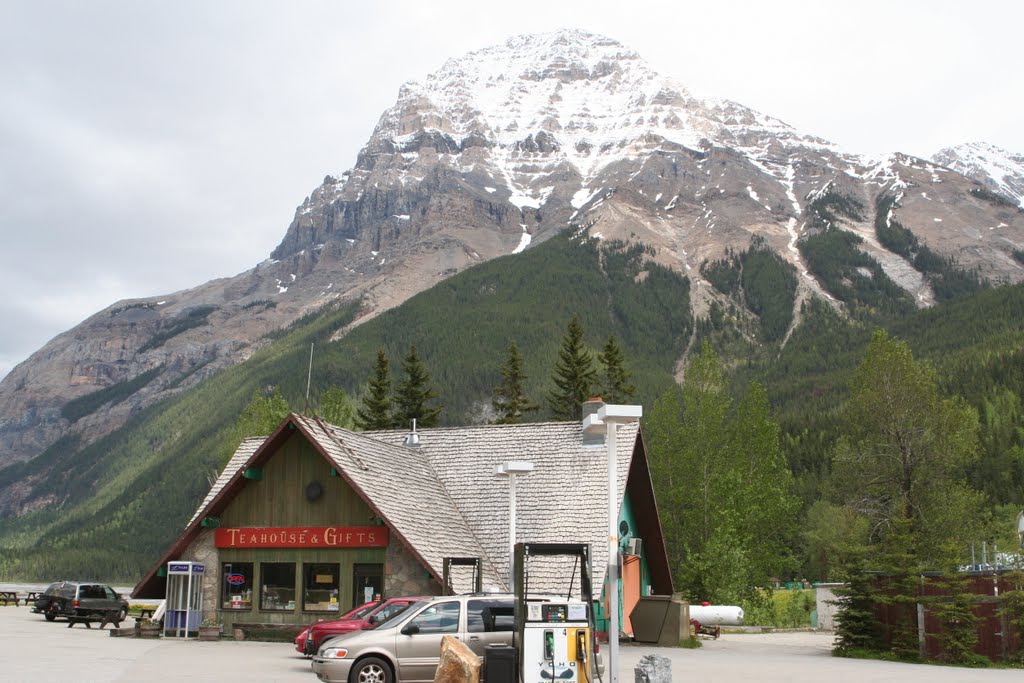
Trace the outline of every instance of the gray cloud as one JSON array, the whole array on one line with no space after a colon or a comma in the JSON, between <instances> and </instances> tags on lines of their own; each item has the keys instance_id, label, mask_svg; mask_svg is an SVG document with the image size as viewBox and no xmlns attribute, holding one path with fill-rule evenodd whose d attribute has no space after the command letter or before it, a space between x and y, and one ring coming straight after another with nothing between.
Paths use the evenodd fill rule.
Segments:
<instances>
[{"instance_id":1,"label":"gray cloud","mask_svg":"<svg viewBox=\"0 0 1024 683\"><path fill-rule=\"evenodd\" d=\"M164 3L23 1L6 4L0 34L0 269L7 292L0 300L0 376L51 338L118 299L159 295L243 271L263 259L282 238L295 208L325 175L349 168L383 110L392 103L402 82L422 78L447 58L520 34L574 25L608 35L636 49L662 72L676 76L695 90L735 100L858 151L928 154L939 147L979 138L1023 152L1018 81L1023 61L1012 32L1024 16L1016 3L993 12L967 12L953 2L863 2L838 10L829 2L719 2L705 8L677 2L516 2L481 10L477 2L403 3L187 1Z\"/></svg>"}]
</instances>

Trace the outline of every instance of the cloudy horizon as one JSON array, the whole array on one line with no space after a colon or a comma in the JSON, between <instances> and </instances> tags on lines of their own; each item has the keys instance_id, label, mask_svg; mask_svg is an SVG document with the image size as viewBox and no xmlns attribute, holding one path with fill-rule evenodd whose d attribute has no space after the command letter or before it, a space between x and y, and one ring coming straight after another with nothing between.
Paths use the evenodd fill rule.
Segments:
<instances>
[{"instance_id":1,"label":"cloudy horizon","mask_svg":"<svg viewBox=\"0 0 1024 683\"><path fill-rule=\"evenodd\" d=\"M941 148L977 140L1024 154L1019 78L1024 61L1015 38L1024 10L1008 2L984 3L967 11L954 2L864 2L841 8L818 2L721 2L709 7L666 2L508 3L482 11L472 2L358 4L305 0L290 3L188 0L160 5L114 0L84 3L71 0L14 1L5 5L5 23L0 28L0 224L4 230L3 271L8 288L0 304L0 379L49 340L119 300L160 296L246 271L265 259L285 234L295 209L325 176L347 170L404 81L421 80L449 59L517 35L574 27L611 37L634 49L657 70L699 93L728 98L859 153L931 155Z\"/></svg>"}]
</instances>

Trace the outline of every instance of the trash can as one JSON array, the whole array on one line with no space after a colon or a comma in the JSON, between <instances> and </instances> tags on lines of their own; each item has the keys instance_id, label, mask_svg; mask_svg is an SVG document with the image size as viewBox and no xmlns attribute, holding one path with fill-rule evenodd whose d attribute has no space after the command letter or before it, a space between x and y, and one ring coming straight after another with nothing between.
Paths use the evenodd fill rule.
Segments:
<instances>
[{"instance_id":1,"label":"trash can","mask_svg":"<svg viewBox=\"0 0 1024 683\"><path fill-rule=\"evenodd\" d=\"M646 643L657 643L660 638L662 629L671 600L671 595L641 596L630 614L630 622L633 628L635 641Z\"/></svg>"},{"instance_id":2,"label":"trash can","mask_svg":"<svg viewBox=\"0 0 1024 683\"><path fill-rule=\"evenodd\" d=\"M515 683L517 679L517 649L504 643L485 646L485 658L483 670L483 678L486 683Z\"/></svg>"}]
</instances>

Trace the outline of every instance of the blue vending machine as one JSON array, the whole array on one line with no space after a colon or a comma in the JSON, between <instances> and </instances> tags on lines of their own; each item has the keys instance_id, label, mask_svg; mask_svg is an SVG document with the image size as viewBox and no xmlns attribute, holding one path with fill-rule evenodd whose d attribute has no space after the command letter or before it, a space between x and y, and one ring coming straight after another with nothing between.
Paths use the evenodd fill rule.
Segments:
<instances>
[{"instance_id":1,"label":"blue vending machine","mask_svg":"<svg viewBox=\"0 0 1024 683\"><path fill-rule=\"evenodd\" d=\"M168 563L167 572L166 608L163 636L185 638L197 636L202 619L203 585L204 564L186 561L173 561Z\"/></svg>"}]
</instances>

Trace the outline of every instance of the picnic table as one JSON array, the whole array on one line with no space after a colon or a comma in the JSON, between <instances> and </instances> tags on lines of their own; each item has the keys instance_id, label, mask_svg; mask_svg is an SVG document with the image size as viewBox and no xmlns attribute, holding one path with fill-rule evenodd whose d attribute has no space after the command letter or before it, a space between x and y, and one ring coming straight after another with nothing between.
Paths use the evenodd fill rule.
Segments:
<instances>
[{"instance_id":1,"label":"picnic table","mask_svg":"<svg viewBox=\"0 0 1024 683\"><path fill-rule=\"evenodd\" d=\"M25 601L25 607L33 603L39 598L40 592L36 591L29 591L24 599Z\"/></svg>"},{"instance_id":2,"label":"picnic table","mask_svg":"<svg viewBox=\"0 0 1024 683\"><path fill-rule=\"evenodd\" d=\"M3 602L4 606L8 606L9 602L13 601L16 607L18 605L19 599L15 591L0 591L0 598Z\"/></svg>"}]
</instances>

